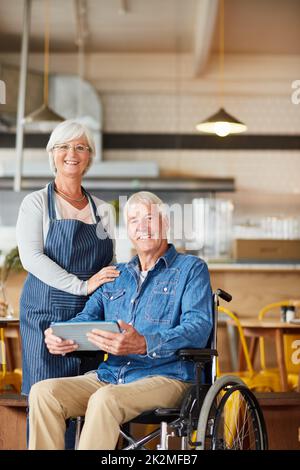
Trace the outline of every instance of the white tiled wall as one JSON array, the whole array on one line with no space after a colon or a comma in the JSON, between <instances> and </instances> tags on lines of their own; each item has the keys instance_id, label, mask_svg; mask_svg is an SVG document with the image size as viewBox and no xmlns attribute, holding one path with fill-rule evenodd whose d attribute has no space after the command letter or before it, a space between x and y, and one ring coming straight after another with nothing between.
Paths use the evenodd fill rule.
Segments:
<instances>
[{"instance_id":1,"label":"white tiled wall","mask_svg":"<svg viewBox=\"0 0 300 470\"><path fill-rule=\"evenodd\" d=\"M105 132L195 133L195 124L218 110L220 103L217 98L219 79L218 56L212 57L204 74L196 78L193 73L193 55L184 55L180 58L173 54L127 54L127 55L91 53L87 55L86 79L93 83L102 100L104 112L104 128ZM300 78L300 61L298 56L270 56L250 54L246 55L228 54L226 58L224 81L224 104L227 111L246 123L249 134L300 135L300 106L292 103L292 82ZM300 192L300 149L295 151L214 151L188 151L184 150L172 151L105 151L104 158L108 160L154 160L158 162L162 171L181 174L219 176L233 176L239 193L249 192L291 195L294 200ZM55 54L51 55L51 72L56 73L75 73L77 58L76 54ZM30 66L32 70L42 70L42 55L32 53L30 57ZM19 56L0 54L0 62L19 66Z\"/></svg>"},{"instance_id":2,"label":"white tiled wall","mask_svg":"<svg viewBox=\"0 0 300 470\"><path fill-rule=\"evenodd\" d=\"M101 95L104 107L104 130L112 132L177 132L194 133L196 123L204 119L218 110L220 104L215 97L192 94L188 95L156 94L113 93ZM247 124L249 134L300 134L300 105L296 105L291 102L290 88L287 84L286 96L263 96L259 97L247 96L228 96L224 98L225 107L228 112Z\"/></svg>"},{"instance_id":3,"label":"white tiled wall","mask_svg":"<svg viewBox=\"0 0 300 470\"><path fill-rule=\"evenodd\" d=\"M221 105L218 99L218 59L213 57L205 74L200 77L193 77L191 72L192 68L187 57L180 71L181 79L174 77L173 89L159 91L159 84L156 89L152 79L152 88L140 78L137 66L136 90L132 87L129 91L124 80L124 91L113 82L99 81L98 86L104 109L104 129L108 132L195 133L195 124L217 111ZM291 98L293 92L292 83L300 77L300 60L294 56L264 56L252 55L240 57L229 55L226 59L224 90L224 103L226 110L248 125L248 134L289 135L300 135L300 105L293 104ZM248 151L183 150L173 151L106 151L103 158L115 160L130 159L158 161L163 172L196 175L229 176L235 177L238 194L256 193L259 204L259 195L263 193L290 195L294 202L300 194L300 149L295 151L266 150ZM162 76L157 62L157 77Z\"/></svg>"},{"instance_id":4,"label":"white tiled wall","mask_svg":"<svg viewBox=\"0 0 300 470\"><path fill-rule=\"evenodd\" d=\"M221 151L211 150L145 151L108 151L103 154L106 159L117 160L127 159L145 160L154 160L158 162L162 170L195 175L232 176L236 178L236 185L238 190L254 190L281 193L300 193L300 151L264 150L251 151L239 150ZM180 99L175 97L163 95L128 95L114 94L103 96L105 131L110 132L181 132L190 133L194 132L194 124L209 114L213 108L211 98L187 96ZM248 99L240 97L236 97L228 100L227 110L246 123L250 134L300 134L300 106L294 105L285 97L265 97ZM180 114L178 118L178 110L180 106Z\"/></svg>"},{"instance_id":5,"label":"white tiled wall","mask_svg":"<svg viewBox=\"0 0 300 470\"><path fill-rule=\"evenodd\" d=\"M173 82L173 89L155 88L153 79L151 86L143 81L136 67L136 91L133 87L129 90L125 79L123 91L113 80L110 85L103 76L102 82L97 82L104 109L104 128L106 132L195 133L195 124L217 111L220 106L218 99L218 70L216 58L212 58L206 73L201 77L193 78L188 57L180 71L181 79ZM283 57L250 55L246 57L238 57L230 55L226 58L224 103L226 110L247 124L249 134L300 135L300 105L293 104L291 98L293 92L292 85L293 81L300 78L300 59L294 56ZM230 176L235 177L238 193L256 192L258 199L260 193L286 194L291 196L294 202L298 194L300 200L300 149L295 151L266 150L248 151L183 150L173 151L106 151L103 158L113 160L132 159L157 161L164 172L195 175ZM162 78L161 65L153 61L158 78ZM100 69L95 74L95 80L101 74Z\"/></svg>"},{"instance_id":6,"label":"white tiled wall","mask_svg":"<svg viewBox=\"0 0 300 470\"><path fill-rule=\"evenodd\" d=\"M283 194L299 195L300 201L300 151L218 151L214 150L170 151L141 151L108 151L104 153L106 159L111 160L151 160L157 161L164 173L175 173L192 176L208 176L231 177L235 178L237 191L256 191L278 193Z\"/></svg>"}]
</instances>

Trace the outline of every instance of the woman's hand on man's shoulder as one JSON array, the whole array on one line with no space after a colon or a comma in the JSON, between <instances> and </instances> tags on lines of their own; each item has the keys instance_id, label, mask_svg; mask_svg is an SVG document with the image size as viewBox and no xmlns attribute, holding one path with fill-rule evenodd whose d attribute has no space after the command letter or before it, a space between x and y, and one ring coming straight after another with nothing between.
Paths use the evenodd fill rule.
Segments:
<instances>
[{"instance_id":1,"label":"woman's hand on man's shoulder","mask_svg":"<svg viewBox=\"0 0 300 470\"><path fill-rule=\"evenodd\" d=\"M95 274L87 281L88 283L88 295L89 295L102 285L109 282L112 282L119 276L120 272L117 268L116 266L108 266L103 268Z\"/></svg>"}]
</instances>

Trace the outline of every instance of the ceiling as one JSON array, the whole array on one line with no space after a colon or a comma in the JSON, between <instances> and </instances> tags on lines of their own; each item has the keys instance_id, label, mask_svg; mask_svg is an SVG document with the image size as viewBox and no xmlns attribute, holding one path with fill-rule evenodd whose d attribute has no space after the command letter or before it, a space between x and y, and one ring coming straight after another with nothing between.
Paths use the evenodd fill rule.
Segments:
<instances>
[{"instance_id":1,"label":"ceiling","mask_svg":"<svg viewBox=\"0 0 300 470\"><path fill-rule=\"evenodd\" d=\"M96 52L169 52L180 51L193 53L197 47L197 41L207 42L206 47L214 51L218 51L218 21L211 21L210 28L206 31L207 25L212 16L217 16L218 0L50 0L50 27L51 51L64 52L75 52L77 48L76 43L78 23L76 13L76 5L86 5L86 12L82 14L87 35L86 40L86 50ZM300 0L225 0L225 51L235 53L282 54L300 54ZM19 52L21 43L22 17L24 0L0 0L0 52ZM44 17L44 0L32 0L30 51L43 51ZM215 11L209 9L216 4ZM202 27L203 35L198 33Z\"/></svg>"},{"instance_id":2,"label":"ceiling","mask_svg":"<svg viewBox=\"0 0 300 470\"><path fill-rule=\"evenodd\" d=\"M300 54L300 0L225 0L225 51L233 53L276 54ZM218 49L218 36L215 31L213 46L214 51Z\"/></svg>"}]
</instances>

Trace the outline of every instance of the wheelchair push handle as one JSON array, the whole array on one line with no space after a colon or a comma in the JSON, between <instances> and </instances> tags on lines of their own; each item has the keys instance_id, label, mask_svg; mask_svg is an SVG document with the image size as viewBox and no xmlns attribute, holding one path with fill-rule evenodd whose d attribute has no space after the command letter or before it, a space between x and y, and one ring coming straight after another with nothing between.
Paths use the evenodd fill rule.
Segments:
<instances>
[{"instance_id":1,"label":"wheelchair push handle","mask_svg":"<svg viewBox=\"0 0 300 470\"><path fill-rule=\"evenodd\" d=\"M221 298L227 302L230 302L232 300L232 296L230 294L223 290L219 288L218 288L215 293L217 296Z\"/></svg>"}]
</instances>

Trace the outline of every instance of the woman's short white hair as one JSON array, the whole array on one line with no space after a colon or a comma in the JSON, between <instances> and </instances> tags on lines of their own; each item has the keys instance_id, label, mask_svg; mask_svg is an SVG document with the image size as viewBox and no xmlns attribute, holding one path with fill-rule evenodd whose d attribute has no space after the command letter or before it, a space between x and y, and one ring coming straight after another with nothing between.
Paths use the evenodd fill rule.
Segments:
<instances>
[{"instance_id":1,"label":"woman's short white hair","mask_svg":"<svg viewBox=\"0 0 300 470\"><path fill-rule=\"evenodd\" d=\"M146 191L141 191L136 193L135 193L129 197L124 207L124 218L126 223L127 221L127 215L129 207L130 207L137 204L154 205L155 205L159 212L163 217L167 217L166 206L164 202L156 195L154 193Z\"/></svg>"},{"instance_id":2,"label":"woman's short white hair","mask_svg":"<svg viewBox=\"0 0 300 470\"><path fill-rule=\"evenodd\" d=\"M57 171L54 160L53 152L53 148L55 145L65 143L81 137L85 137L90 148L90 155L89 162L84 172L85 174L92 163L95 152L95 145L94 138L92 133L87 127L80 123L75 120L66 120L61 123L57 125L51 134L47 145L46 150L49 156L49 161L51 169L55 176Z\"/></svg>"}]
</instances>

